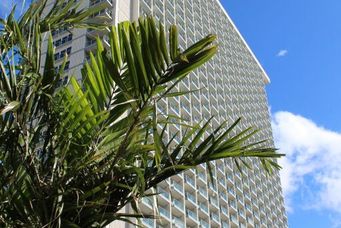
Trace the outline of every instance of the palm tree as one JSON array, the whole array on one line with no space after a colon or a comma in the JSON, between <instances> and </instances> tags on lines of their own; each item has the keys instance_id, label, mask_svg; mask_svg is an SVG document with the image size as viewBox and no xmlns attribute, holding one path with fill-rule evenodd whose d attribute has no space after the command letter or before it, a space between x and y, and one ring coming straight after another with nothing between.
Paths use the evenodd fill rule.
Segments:
<instances>
[{"instance_id":1,"label":"palm tree","mask_svg":"<svg viewBox=\"0 0 341 228\"><path fill-rule=\"evenodd\" d=\"M230 126L223 122L217 129L210 129L209 121L192 125L179 117L157 112L156 107L160 98L180 96L191 91L174 92L174 87L191 72L206 62L216 53L215 35L208 35L185 50L180 50L178 46L178 35L176 26L171 26L167 35L164 27L150 18L141 18L136 22L123 22L111 28L109 33L110 49L105 49L100 39L97 39L97 52L90 54L90 61L84 64L81 82L72 77L68 85L59 87L58 81L65 73L62 66L57 72L54 67L54 48L51 33L53 29L65 26L71 28L84 27L99 28L87 21L87 17L101 9L79 10L70 3L65 5L63 0L58 0L52 10L42 16L46 0L34 2L19 20L14 19L14 9L7 19L1 19L0 52L0 85L1 91L0 108L1 112L0 125L0 226L15 227L102 227L117 219L127 221L131 217L136 218L149 216L138 211L137 200L146 195L146 191L166 179L199 164L230 157L238 164L249 166L242 158L247 157L258 157L267 171L279 167L273 159L282 156L273 149L260 147L263 142L253 142L249 139L257 132L250 128L234 134L238 120ZM166 140L164 136L168 125L180 124L187 131L178 144L174 139ZM49 35L46 59L42 65L40 58L43 34ZM120 214L119 210L129 202L135 210L135 214Z\"/></svg>"}]
</instances>

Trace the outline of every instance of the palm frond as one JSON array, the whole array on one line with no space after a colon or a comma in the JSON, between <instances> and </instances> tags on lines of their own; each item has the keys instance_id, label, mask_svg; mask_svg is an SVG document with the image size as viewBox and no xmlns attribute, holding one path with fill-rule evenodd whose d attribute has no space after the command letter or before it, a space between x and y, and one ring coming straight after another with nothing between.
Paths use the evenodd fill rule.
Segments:
<instances>
[{"instance_id":1,"label":"palm frond","mask_svg":"<svg viewBox=\"0 0 341 228\"><path fill-rule=\"evenodd\" d=\"M96 53L90 53L90 61L84 64L81 81L72 76L68 85L59 87L58 81L65 73L63 69L55 71L53 40L50 34L52 30L66 26L70 28L94 28L98 25L91 23L91 15L99 11L102 7L94 7L89 10L81 10L70 1L58 0L52 9L43 15L47 0L34 2L17 21L14 16L14 9L8 17L0 20L0 87L1 91L0 148L0 226L17 227L88 227L92 226L103 227L116 219L130 222L130 218L149 217L137 211L136 201L145 195L146 191L169 177L200 164L223 158L233 157L239 165L249 167L243 157L258 157L269 174L273 168L280 168L273 159L283 156L274 149L262 147L264 141L252 142L251 137L258 132L250 128L240 132L234 131L240 120L230 125L223 123L216 129L210 129L210 121L191 125L180 116L157 113L156 105L164 98L181 96L188 92L174 92L175 86L196 69L212 58L217 50L214 34L207 36L183 51L179 47L177 26L170 26L168 34L163 26L150 17L140 19L136 22L123 22L110 28L109 37L110 48L106 48L98 37ZM175 133L167 141L164 136L173 124L186 129L182 139L177 142ZM42 36L45 32L48 36L45 62L41 58ZM121 214L117 212L129 202L136 210L136 214Z\"/></svg>"}]
</instances>

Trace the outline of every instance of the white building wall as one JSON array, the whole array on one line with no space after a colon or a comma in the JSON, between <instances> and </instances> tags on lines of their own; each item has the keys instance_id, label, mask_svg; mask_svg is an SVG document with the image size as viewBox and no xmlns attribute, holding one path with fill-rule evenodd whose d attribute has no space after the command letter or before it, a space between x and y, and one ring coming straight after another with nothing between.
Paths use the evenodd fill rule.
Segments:
<instances>
[{"instance_id":1,"label":"white building wall","mask_svg":"<svg viewBox=\"0 0 341 228\"><path fill-rule=\"evenodd\" d=\"M100 4L108 4L108 11L106 23L113 24L126 20L136 20L139 15L153 15L167 27L171 24L177 24L180 36L180 45L183 49L210 33L218 34L219 51L215 58L193 73L176 87L177 90L194 90L201 89L199 92L179 98L165 99L158 103L158 110L180 115L191 123L209 119L214 116L211 126L216 128L222 121L227 120L231 123L239 117L244 117L238 131L250 126L262 129L254 139L270 139L269 146L273 146L271 128L265 86L269 81L265 72L223 8L218 0L103 0ZM206 165L201 165L194 169L173 177L159 185L158 191L162 193L158 198L158 206L155 199L144 198L139 206L144 213L154 213L157 208L162 218L158 220L141 220L146 227L283 227L287 227L287 223L278 171L270 178L264 173L257 160L247 159L256 167L252 170L244 170L245 177L241 176L233 162L229 159L216 161L211 163L214 176L213 185L209 183ZM82 65L91 50L95 50L95 45L89 44L89 39L99 36L105 39L105 32L88 31L75 29L71 31L73 35L73 40L57 47L55 52L60 52L71 46L69 74L79 74ZM179 127L168 128L168 137L172 136L176 130L180 130L179 138L183 129ZM63 31L54 35L54 41L67 35L70 31ZM115 222L108 227L130 227L125 223ZM90 0L84 0L81 7L89 7ZM56 62L57 68L61 63L61 59Z\"/></svg>"}]
</instances>

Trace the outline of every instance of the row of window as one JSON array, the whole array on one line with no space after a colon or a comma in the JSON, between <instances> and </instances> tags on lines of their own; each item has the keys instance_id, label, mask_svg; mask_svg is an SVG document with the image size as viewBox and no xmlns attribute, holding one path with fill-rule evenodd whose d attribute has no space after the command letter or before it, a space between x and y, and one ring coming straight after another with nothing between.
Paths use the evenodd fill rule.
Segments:
<instances>
[{"instance_id":1,"label":"row of window","mask_svg":"<svg viewBox=\"0 0 341 228\"><path fill-rule=\"evenodd\" d=\"M68 35L54 41L53 43L55 47L58 47L67 43L71 41L72 41L72 39L73 35L71 34Z\"/></svg>"},{"instance_id":2,"label":"row of window","mask_svg":"<svg viewBox=\"0 0 341 228\"><path fill-rule=\"evenodd\" d=\"M246 222L244 221L245 222L238 221L237 215L235 214L231 214L230 217L230 222L227 221L222 219L221 222L221 227L226 228L230 227L229 224L232 223L240 225L238 226L240 227L245 228L247 227L246 223L251 224L256 228L258 228L261 226L257 223L254 223L252 219L248 217L246 217ZM162 207L159 208L160 215L161 215L169 219L171 216L172 220L173 226L180 227L185 227L184 219L182 216L178 216L174 215L170 216L169 211L166 210ZM158 220L151 219L145 218L141 220L143 224L147 227L154 227L154 222ZM201 227L209 228L210 226L206 218L199 217L199 222ZM186 217L190 217L195 220L198 220L197 214L192 211L193 210L188 209L187 211L186 209ZM210 214L211 222L214 222L219 223L219 218L217 214L216 213L212 213ZM279 219L275 219L274 221L278 221L278 222L282 223L283 221ZM275 223L268 222L267 225L274 225ZM155 226L158 227L164 227L164 224L159 226L159 224ZM266 223L263 219L261 222L262 224L266 224ZM278 227L278 225L275 226Z\"/></svg>"},{"instance_id":3,"label":"row of window","mask_svg":"<svg viewBox=\"0 0 341 228\"><path fill-rule=\"evenodd\" d=\"M186 19L187 28L187 36L188 38L189 34L193 36L194 32L190 28L192 27L187 25L190 23L188 22L198 24L202 32L202 26L207 31L211 31L211 29L217 29L218 33L221 33L224 37L226 41L233 44L231 47L226 45L226 51L231 52L232 57L229 56L222 60L222 62L218 62L212 63L212 69L208 68L208 72L213 72L217 65L226 63L231 61L230 58L233 60L231 65L236 67L232 71L232 76L229 69L229 73L223 74L224 78L228 78L228 82L232 82L235 84L252 84L249 82L244 82L246 81L239 82L239 79L251 77L251 76L255 75L257 80L255 84L259 87L263 86L262 82L258 86L258 81L261 82L257 74L251 70L249 73L246 67L251 65L258 69L258 66L254 63L252 58L248 55L245 56L248 58L244 58L244 54L248 54L248 50L247 50L242 42L240 44L240 38L235 31L226 31L225 27L226 23L221 19L226 17L220 12L221 10L219 6L211 10L221 14L209 18L206 11L206 17L202 17L200 9L199 10L193 9L198 12L198 18L203 19L204 25L200 24L199 19L194 22L190 19L193 17L192 13L190 14L186 11L187 16L186 18L181 10L176 9L178 22L181 21L182 23L185 17ZM140 9L143 14L151 14L153 10L157 15L159 12L164 12L164 8L163 8L162 4L157 4L164 2L169 4L174 2L172 1L154 1L154 7L149 7L153 5L152 0L143 0L148 7L142 4ZM217 100L215 97L218 96L220 101L226 99L230 100L230 95L228 94L223 94L225 88L226 92L230 91L231 85L221 86L219 91L222 93L220 97L213 88L218 87L215 83L212 87L215 95L211 102L214 100L213 104L217 103ZM237 91L245 94L245 98L253 98L256 92L248 88L244 89L236 90ZM165 17L169 24L172 24L168 17L174 13L174 9L169 9L169 7L166 7ZM196 2L195 6L199 8L201 4L204 12L206 8L210 7L209 3L205 4L204 5L205 1L195 1ZM178 105L169 104L172 111L176 113L180 112ZM215 74L207 75L205 72L204 78L216 78L216 74L221 75L221 72L215 72ZM244 100L241 100L242 104L238 100L238 105L251 105ZM228 223L224 221L223 227L228 227ZM245 217L245 212L239 212L242 217ZM204 85L210 84L206 81L201 83ZM250 197L248 193L244 193L246 198ZM217 83L223 83L222 79L215 82ZM238 225L241 227L245 227L244 223ZM211 93L207 93L206 97L210 97ZM224 109L223 105L217 109ZM245 206L246 209L250 208L250 205ZM197 36L198 34L198 30L195 30ZM240 190L244 188L239 185ZM206 226L209 227L209 225L206 221ZM264 94L259 94L263 98ZM190 40L187 39L187 45ZM198 104L199 109L200 111L200 104ZM200 86L198 81L198 86L196 87L200 87ZM163 107L167 107L167 101L165 106ZM247 218L246 216L246 220L252 220ZM230 41L225 38L230 38ZM191 81L190 85L195 80ZM227 52L223 54L226 56ZM187 106L179 107L183 108ZM261 181L264 181L263 177ZM215 217L211 215L211 218ZM259 227L256 224L255 227ZM227 18L225 20L229 21ZM229 25L228 27L233 27ZM205 222L203 220L203 225ZM188 2L193 2L191 1L187 1ZM187 8L187 6L183 8ZM243 112L243 114L247 111ZM265 103L266 106L266 100ZM164 17L159 17L162 18ZM181 29L180 32L181 34ZM231 39L232 36L232 41ZM229 75L227 76L224 75ZM165 109L167 108L162 108ZM236 201L239 202L241 201Z\"/></svg>"},{"instance_id":4,"label":"row of window","mask_svg":"<svg viewBox=\"0 0 341 228\"><path fill-rule=\"evenodd\" d=\"M219 215L215 212L210 212L210 218L215 222L219 223L220 220L221 220L223 225L226 225L222 227L229 227L228 222L221 219L219 219ZM178 217L174 215L171 216L169 209L161 206L159 208L160 215L161 215L169 219L171 217ZM192 210L192 209L187 208L186 211L186 217L190 217L195 220L197 220L198 216L197 212ZM246 216L246 215L242 213L238 213L241 218L246 219L246 223L252 224L254 223L254 219L250 216ZM236 213L231 213L230 216L230 221L236 224L238 224L239 223L238 218ZM200 205L199 210L204 211L208 214L208 209L206 205ZM177 224L182 223L183 223L183 220L182 216L177 218ZM151 202L146 203L146 200L143 200L143 202L148 204L152 209L153 207L153 203ZM228 216L228 210L226 207L223 209L225 215ZM276 219L273 215L274 220L280 223L284 222L280 219ZM241 222L240 226L238 227L246 227L245 222ZM182 210L184 209L178 207L176 201L172 203L178 208ZM199 220L201 224L203 219L203 218L199 216ZM262 224L266 224L263 218L261 221ZM207 227L209 227L208 223L206 221ZM255 227L257 227L256 225L255 223ZM259 218L256 219L259 220Z\"/></svg>"},{"instance_id":5,"label":"row of window","mask_svg":"<svg viewBox=\"0 0 341 228\"><path fill-rule=\"evenodd\" d=\"M68 27L66 26L63 27L58 29L56 29L51 32L52 36L56 36L63 33L68 30Z\"/></svg>"},{"instance_id":6,"label":"row of window","mask_svg":"<svg viewBox=\"0 0 341 228\"><path fill-rule=\"evenodd\" d=\"M227 192L237 198L238 201L242 204L244 204L244 198L245 200L245 208L250 210L251 212L251 206L246 202L251 200L250 190L246 190L245 188L249 188L244 184L244 188L243 189L240 185L235 189L239 190L237 191L232 187L227 187ZM227 193L225 192L221 192L221 188L219 191L219 199L221 198L225 200L225 201L229 201L229 203L232 207L237 208L234 200L227 200ZM183 194L184 189L184 185L178 182L174 181L172 181L172 185L176 190L182 194ZM207 198L208 191L207 188L199 185L198 188L199 193L206 198ZM185 182L190 184L191 186L195 188L195 180L187 175L185 175ZM185 191L186 199L191 198L192 202L196 203L196 197L191 193L186 190ZM199 171L198 176L200 180L206 181L206 177L204 173ZM215 184L209 184L209 189L214 191L217 192L217 185ZM211 199L212 195L210 192L210 202L216 205L217 205L217 198L212 198ZM220 177L219 182L219 183L223 185L225 188L226 181ZM228 180L233 182L232 175L230 176ZM255 195L256 193L253 188L251 192ZM262 194L261 190L259 188L260 194ZM274 205L274 202L272 202L272 205ZM258 197L260 197L259 194ZM214 192L213 195L214 197Z\"/></svg>"},{"instance_id":7,"label":"row of window","mask_svg":"<svg viewBox=\"0 0 341 228\"><path fill-rule=\"evenodd\" d=\"M65 65L64 70L65 71L69 70L70 66L70 61L67 61ZM60 65L55 67L55 72L59 72L62 66L63 65Z\"/></svg>"},{"instance_id":8,"label":"row of window","mask_svg":"<svg viewBox=\"0 0 341 228\"><path fill-rule=\"evenodd\" d=\"M73 47L68 47L68 48L54 54L54 57L55 61L59 60L64 58L66 54L69 55L70 55L72 48Z\"/></svg>"}]
</instances>

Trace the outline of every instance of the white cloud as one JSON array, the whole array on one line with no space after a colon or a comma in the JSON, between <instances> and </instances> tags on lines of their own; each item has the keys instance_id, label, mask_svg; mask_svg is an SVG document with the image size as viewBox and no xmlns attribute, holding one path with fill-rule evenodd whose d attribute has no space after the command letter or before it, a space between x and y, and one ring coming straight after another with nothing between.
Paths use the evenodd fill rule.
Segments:
<instances>
[{"instance_id":1,"label":"white cloud","mask_svg":"<svg viewBox=\"0 0 341 228\"><path fill-rule=\"evenodd\" d=\"M287 55L288 54L288 50L284 49L283 49L279 51L276 56L279 57L283 57Z\"/></svg>"},{"instance_id":2,"label":"white cloud","mask_svg":"<svg viewBox=\"0 0 341 228\"><path fill-rule=\"evenodd\" d=\"M304 207L310 209L328 209L341 215L341 133L331 131L317 125L312 121L304 117L287 112L276 112L273 117L273 128L276 145L282 153L286 153L286 157L278 161L283 167L281 173L282 185L288 211L292 210L293 200L294 193L302 193L304 201Z\"/></svg>"}]
</instances>

